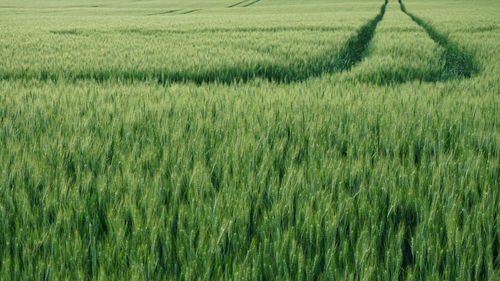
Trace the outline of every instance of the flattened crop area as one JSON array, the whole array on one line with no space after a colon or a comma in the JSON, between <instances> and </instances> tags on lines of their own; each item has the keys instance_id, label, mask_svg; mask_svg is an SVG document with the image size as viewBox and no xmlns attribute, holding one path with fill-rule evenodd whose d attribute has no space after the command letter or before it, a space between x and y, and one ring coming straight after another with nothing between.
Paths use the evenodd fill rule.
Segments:
<instances>
[{"instance_id":1,"label":"flattened crop area","mask_svg":"<svg viewBox=\"0 0 500 281\"><path fill-rule=\"evenodd\" d=\"M500 280L500 81L500 2L491 0L466 1L458 0L356 0L202 0L95 1L79 0L0 0L0 280Z\"/></svg>"}]
</instances>

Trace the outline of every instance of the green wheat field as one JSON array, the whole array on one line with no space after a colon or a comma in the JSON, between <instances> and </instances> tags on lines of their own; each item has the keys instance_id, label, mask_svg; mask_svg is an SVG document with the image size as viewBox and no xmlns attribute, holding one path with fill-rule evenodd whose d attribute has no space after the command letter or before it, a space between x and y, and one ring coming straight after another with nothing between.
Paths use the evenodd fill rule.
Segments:
<instances>
[{"instance_id":1,"label":"green wheat field","mask_svg":"<svg viewBox=\"0 0 500 281\"><path fill-rule=\"evenodd\" d=\"M500 280L500 1L494 0L217 0L0 0L0 280L457 280Z\"/></svg>"}]
</instances>

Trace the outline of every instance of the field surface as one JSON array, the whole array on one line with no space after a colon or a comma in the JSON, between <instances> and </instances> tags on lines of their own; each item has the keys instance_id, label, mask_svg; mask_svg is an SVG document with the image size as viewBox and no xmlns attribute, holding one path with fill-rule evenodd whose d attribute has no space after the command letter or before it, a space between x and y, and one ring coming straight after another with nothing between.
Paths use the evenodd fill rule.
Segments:
<instances>
[{"instance_id":1,"label":"field surface","mask_svg":"<svg viewBox=\"0 0 500 281\"><path fill-rule=\"evenodd\" d=\"M74 0L22 1L0 0L0 280L500 280L500 2L496 0L390 0L240 0L96 1Z\"/></svg>"}]
</instances>

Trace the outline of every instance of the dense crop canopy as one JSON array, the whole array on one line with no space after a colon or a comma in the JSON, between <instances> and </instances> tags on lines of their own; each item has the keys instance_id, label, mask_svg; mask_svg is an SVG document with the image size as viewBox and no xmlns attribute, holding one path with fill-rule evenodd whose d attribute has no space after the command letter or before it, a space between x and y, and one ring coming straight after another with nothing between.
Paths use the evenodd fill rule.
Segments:
<instances>
[{"instance_id":1,"label":"dense crop canopy","mask_svg":"<svg viewBox=\"0 0 500 281\"><path fill-rule=\"evenodd\" d=\"M83 0L16 1L0 0L0 280L500 280L500 98L500 48L500 6L498 1L426 1L260 0L87 1Z\"/></svg>"}]
</instances>

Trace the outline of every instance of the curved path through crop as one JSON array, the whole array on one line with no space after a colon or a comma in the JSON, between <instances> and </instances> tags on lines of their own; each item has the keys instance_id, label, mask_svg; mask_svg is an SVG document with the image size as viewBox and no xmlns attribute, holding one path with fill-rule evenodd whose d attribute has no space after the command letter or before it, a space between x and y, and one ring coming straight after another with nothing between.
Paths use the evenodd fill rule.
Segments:
<instances>
[{"instance_id":1,"label":"curved path through crop","mask_svg":"<svg viewBox=\"0 0 500 281\"><path fill-rule=\"evenodd\" d=\"M442 73L440 73L440 77L436 77L436 80L444 80L456 78L470 78L475 73L479 71L479 66L473 54L460 49L459 46L445 35L436 30L433 26L422 19L409 12L406 8L402 0L398 0L400 5L401 11L408 15L410 18L424 29L430 37L434 41L445 49L444 57L445 63Z\"/></svg>"},{"instance_id":2,"label":"curved path through crop","mask_svg":"<svg viewBox=\"0 0 500 281\"><path fill-rule=\"evenodd\" d=\"M0 80L31 79L56 81L61 79L68 80L93 80L99 82L111 80L126 81L148 81L155 80L159 83L164 84L179 82L193 82L198 84L207 83L224 83L245 82L257 78L261 78L280 83L287 83L305 80L311 77L317 77L327 73L337 73L349 70L363 59L366 50L374 36L377 25L383 18L389 0L385 0L378 14L358 29L337 52L331 49L317 56L306 59L298 58L293 61L277 64L262 62L252 65L226 66L205 71L181 70L171 71L167 69L160 69L145 71L139 71L131 69L115 69L103 70L71 71L55 73L48 71L32 71L26 70L0 73ZM472 55L462 50L446 36L435 30L432 26L416 16L408 12L401 0L398 0L402 11L412 18L415 22L425 29L431 38L446 50L444 55L445 66L433 82L456 78L466 78L478 71L478 67ZM244 3L248 6L257 2L241 1L229 7L233 7ZM191 13L198 10L191 10L184 13ZM414 80L421 79L416 75Z\"/></svg>"},{"instance_id":3,"label":"curved path through crop","mask_svg":"<svg viewBox=\"0 0 500 281\"><path fill-rule=\"evenodd\" d=\"M357 32L351 36L341 48L339 52L328 50L317 56L306 59L298 58L294 61L278 64L273 64L265 62L261 62L254 65L240 66L226 66L205 71L179 70L174 71L162 70L141 71L116 69L80 71L71 71L60 73L52 73L48 71L26 71L0 73L0 80L31 79L58 81L62 79L69 80L93 80L100 82L111 80L126 81L144 81L155 80L162 84L181 82L193 82L198 84L215 82L222 83L245 82L257 78L261 78L280 83L286 83L305 80L311 77L316 77L328 73L334 73L348 70L361 61L366 49L374 35L377 24L381 21L384 15L388 1L385 0L378 14L372 19L359 28Z\"/></svg>"}]
</instances>

